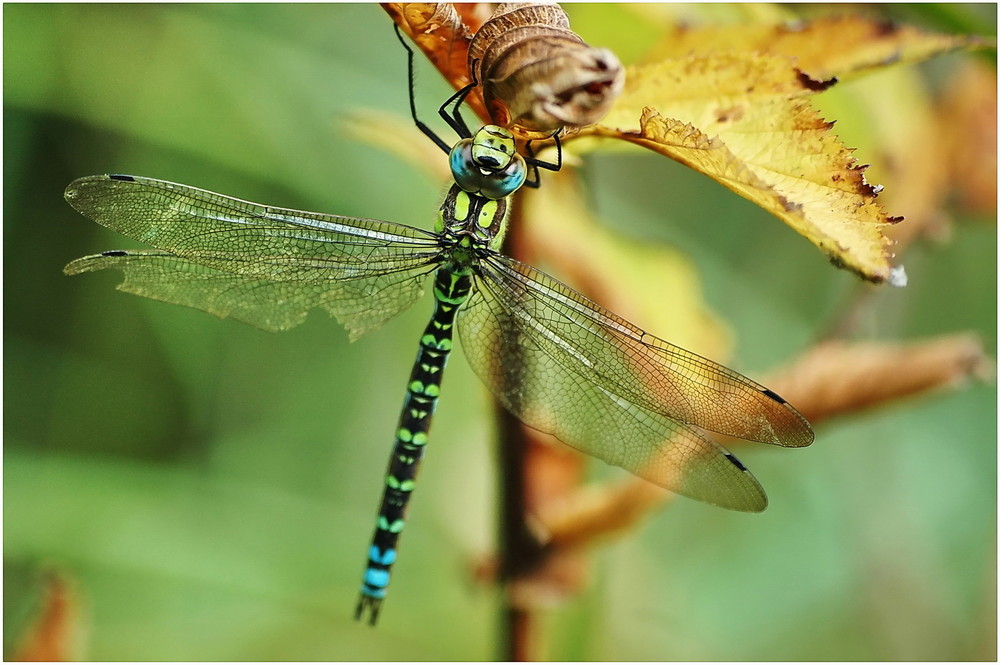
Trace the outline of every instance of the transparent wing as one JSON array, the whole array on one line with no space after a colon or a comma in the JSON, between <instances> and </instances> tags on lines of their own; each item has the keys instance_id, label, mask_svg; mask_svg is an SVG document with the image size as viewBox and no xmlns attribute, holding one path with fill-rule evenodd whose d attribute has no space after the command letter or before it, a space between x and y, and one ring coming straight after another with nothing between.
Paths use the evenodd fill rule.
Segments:
<instances>
[{"instance_id":1,"label":"transparent wing","mask_svg":"<svg viewBox=\"0 0 1000 665\"><path fill-rule=\"evenodd\" d=\"M705 429L741 438L792 447L808 445L814 436L805 419L773 392L731 370L647 334L546 275L506 257L492 254L481 262L475 294L462 314L459 328L463 346L473 368L503 404L528 425L554 435L574 447L671 490L699 500L739 510L760 511L767 503L759 484L733 456L698 430Z\"/></svg>"},{"instance_id":2,"label":"transparent wing","mask_svg":"<svg viewBox=\"0 0 1000 665\"><path fill-rule=\"evenodd\" d=\"M130 176L92 176L73 181L66 190L66 200L79 212L105 226L161 250L110 252L81 258L66 266L67 275L113 267L124 270L126 277L121 289L153 298L194 307L222 316L230 316L267 330L282 330L300 323L311 308L322 307L334 315L349 329L352 339L385 322L413 303L422 294L423 276L435 269L442 248L435 234L409 227L380 221L304 212L265 206L166 181Z\"/></svg>"}]
</instances>

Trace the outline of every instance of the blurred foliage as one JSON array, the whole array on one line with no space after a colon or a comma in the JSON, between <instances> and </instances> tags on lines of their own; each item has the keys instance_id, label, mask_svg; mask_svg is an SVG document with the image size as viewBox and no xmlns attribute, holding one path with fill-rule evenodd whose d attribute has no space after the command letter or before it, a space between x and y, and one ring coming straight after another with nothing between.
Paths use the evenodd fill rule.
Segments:
<instances>
[{"instance_id":1,"label":"blurred foliage","mask_svg":"<svg viewBox=\"0 0 1000 665\"><path fill-rule=\"evenodd\" d=\"M67 279L60 268L71 259L125 242L73 212L61 197L68 181L91 173L126 172L173 180L265 203L430 226L441 189L427 174L342 132L340 118L362 106L406 115L405 59L384 13L369 5L13 5L4 7L4 654L12 653L40 615L50 570L68 581L80 636L74 656L100 660L484 660L496 655L496 591L471 584L472 559L492 547L493 493L490 403L463 360L453 361L414 505L390 599L377 630L353 623L352 614L396 415L429 301L352 345L335 322L321 315L280 336L114 291L115 275ZM996 659L996 388L975 385L957 393L928 396L822 427L812 448L797 452L743 448L739 454L766 486L773 504L761 517L736 514L680 500L635 533L599 552L588 592L546 618L552 657L567 660ZM613 229L632 238L673 244L698 266L706 301L729 322L738 341L733 365L753 375L789 357L823 332L859 287L854 277L825 265L806 244L761 210L698 175L654 155L594 153L582 172L588 200ZM911 286L872 292L852 334L889 341L971 329L996 352L996 212L959 213L947 244L911 246L905 257ZM574 27L591 43L617 49L642 24L624 60L656 41L639 7L586 5L567 7ZM995 34L996 5L875 7L932 30ZM862 162L879 163L865 148L867 112L843 103L837 128ZM426 66L418 80L418 102L429 119L449 88ZM951 55L917 70L938 90L956 65L977 55ZM721 5L699 20L765 9Z\"/></svg>"}]
</instances>

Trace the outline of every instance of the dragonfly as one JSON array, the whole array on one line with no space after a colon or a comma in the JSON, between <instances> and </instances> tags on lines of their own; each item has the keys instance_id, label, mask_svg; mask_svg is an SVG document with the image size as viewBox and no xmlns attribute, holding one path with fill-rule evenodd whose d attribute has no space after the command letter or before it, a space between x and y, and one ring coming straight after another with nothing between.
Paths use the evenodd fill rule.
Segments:
<instances>
[{"instance_id":1,"label":"dragonfly","mask_svg":"<svg viewBox=\"0 0 1000 665\"><path fill-rule=\"evenodd\" d=\"M546 165L519 155L511 131L488 124L453 144L448 157L454 181L439 207L433 231L385 221L302 211L259 204L177 183L131 175L94 175L74 180L65 190L66 201L81 214L151 248L106 251L71 261L63 270L70 275L117 268L125 277L118 290L235 319L267 331L283 331L302 323L311 310L324 309L346 328L352 340L380 326L418 301L431 278L434 311L419 341L394 439L374 534L368 552L355 618L376 625L386 595L407 513L456 332L471 367L501 404L528 426L550 434L573 447L681 495L729 509L758 513L767 506L766 493L748 469L706 432L786 447L808 446L814 435L806 419L775 392L732 370L647 333L550 276L501 253L512 195L526 183L530 168Z\"/></svg>"}]
</instances>

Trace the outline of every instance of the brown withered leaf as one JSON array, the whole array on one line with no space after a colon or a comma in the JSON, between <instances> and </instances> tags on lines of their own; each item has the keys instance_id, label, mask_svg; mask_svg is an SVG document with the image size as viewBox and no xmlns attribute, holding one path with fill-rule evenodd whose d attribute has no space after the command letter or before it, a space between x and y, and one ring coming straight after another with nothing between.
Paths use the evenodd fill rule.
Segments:
<instances>
[{"instance_id":1,"label":"brown withered leaf","mask_svg":"<svg viewBox=\"0 0 1000 665\"><path fill-rule=\"evenodd\" d=\"M950 184L957 192L957 202L965 211L995 218L997 209L997 81L996 67L980 62L965 62L947 82L938 111L939 127L944 136L947 154L947 167L940 170L949 175Z\"/></svg>"},{"instance_id":2,"label":"brown withered leaf","mask_svg":"<svg viewBox=\"0 0 1000 665\"><path fill-rule=\"evenodd\" d=\"M46 576L42 602L39 614L21 639L15 651L10 655L9 660L23 662L66 661L74 660L79 618L77 605L71 586L64 577L55 573L51 573Z\"/></svg>"},{"instance_id":3,"label":"brown withered leaf","mask_svg":"<svg viewBox=\"0 0 1000 665\"><path fill-rule=\"evenodd\" d=\"M648 62L714 51L751 52L795 57L797 67L816 79L843 78L893 64L918 62L953 50L991 46L995 41L977 36L949 35L926 32L915 27L856 15L826 17L803 21L799 20L775 24L746 24L719 26L675 26L644 59Z\"/></svg>"},{"instance_id":4,"label":"brown withered leaf","mask_svg":"<svg viewBox=\"0 0 1000 665\"><path fill-rule=\"evenodd\" d=\"M513 129L526 138L542 138L558 128L589 124L603 115L621 89L622 71L616 56L608 50L589 46L569 28L569 19L556 2L485 4L383 3L383 8L426 55L453 87L462 88L472 80L473 71L482 85L473 90L467 100L483 122L493 122Z\"/></svg>"},{"instance_id":5,"label":"brown withered leaf","mask_svg":"<svg viewBox=\"0 0 1000 665\"><path fill-rule=\"evenodd\" d=\"M470 33L474 34L478 31L482 24L489 20L494 11L495 7L494 3L484 2L474 2L464 3L454 3L455 10L461 18Z\"/></svg>"},{"instance_id":6,"label":"brown withered leaf","mask_svg":"<svg viewBox=\"0 0 1000 665\"><path fill-rule=\"evenodd\" d=\"M561 548L578 548L591 545L601 540L628 531L671 497L677 496L653 484L634 478L629 478L617 483L579 488L555 501L542 504L536 517L543 526L551 546Z\"/></svg>"},{"instance_id":7,"label":"brown withered leaf","mask_svg":"<svg viewBox=\"0 0 1000 665\"><path fill-rule=\"evenodd\" d=\"M956 387L971 378L986 380L994 375L993 361L986 355L978 338L971 334L954 334L911 343L829 341L814 347L783 372L768 379L768 384L792 403L814 424L832 417L857 412L934 389Z\"/></svg>"},{"instance_id":8,"label":"brown withered leaf","mask_svg":"<svg viewBox=\"0 0 1000 665\"><path fill-rule=\"evenodd\" d=\"M490 19L474 34L469 50L469 67L482 84L485 103L493 123L514 128L527 136L541 138L557 130L587 125L598 121L609 109L622 88L624 73L617 56L608 49L591 47L570 28L568 15L554 2L499 4Z\"/></svg>"},{"instance_id":9,"label":"brown withered leaf","mask_svg":"<svg viewBox=\"0 0 1000 665\"><path fill-rule=\"evenodd\" d=\"M935 389L955 387L970 378L989 380L994 376L994 362L986 356L978 339L972 334L955 334L909 344L833 341L816 346L781 373L768 378L765 383L791 402L814 424L831 417L860 411ZM536 506L535 515L548 548L553 551L563 548L576 551L625 532L675 496L638 478L629 478L619 483L573 490ZM727 438L724 443L729 446L739 441Z\"/></svg>"},{"instance_id":10,"label":"brown withered leaf","mask_svg":"<svg viewBox=\"0 0 1000 665\"><path fill-rule=\"evenodd\" d=\"M411 39L456 90L468 85L472 80L467 65L469 46L475 30L464 23L464 18L478 16L476 12L465 10L461 17L452 3L382 3L382 7L403 32ZM481 93L477 87L465 100L480 118L487 118Z\"/></svg>"},{"instance_id":11,"label":"brown withered leaf","mask_svg":"<svg viewBox=\"0 0 1000 665\"><path fill-rule=\"evenodd\" d=\"M900 220L887 216L875 199L879 191L864 180L864 169L830 130L832 125L821 118L804 97L829 85L804 75L785 57L730 53L688 57L627 69L624 93L601 124L587 128L583 133L623 139L659 152L709 176L740 195L770 211L814 243L834 262L873 282L892 281L895 275L884 227Z\"/></svg>"}]
</instances>

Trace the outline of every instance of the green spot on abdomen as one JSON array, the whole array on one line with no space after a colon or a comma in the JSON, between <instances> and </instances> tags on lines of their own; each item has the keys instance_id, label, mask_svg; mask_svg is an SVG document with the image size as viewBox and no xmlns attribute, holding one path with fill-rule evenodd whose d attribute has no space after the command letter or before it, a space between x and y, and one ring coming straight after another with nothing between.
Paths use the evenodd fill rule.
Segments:
<instances>
[{"instance_id":1,"label":"green spot on abdomen","mask_svg":"<svg viewBox=\"0 0 1000 665\"><path fill-rule=\"evenodd\" d=\"M380 516L378 519L378 528L391 533L399 533L405 528L405 521L401 519L398 519L391 522L384 516Z\"/></svg>"}]
</instances>

